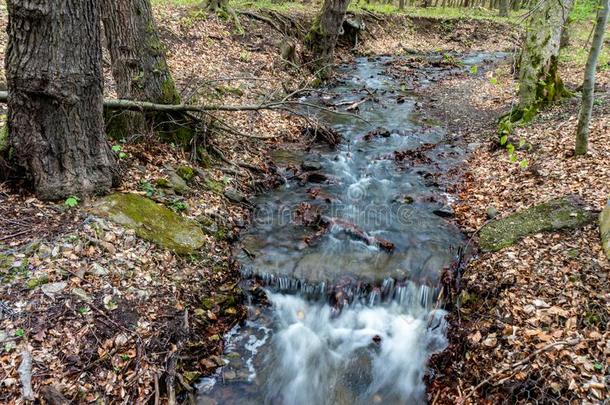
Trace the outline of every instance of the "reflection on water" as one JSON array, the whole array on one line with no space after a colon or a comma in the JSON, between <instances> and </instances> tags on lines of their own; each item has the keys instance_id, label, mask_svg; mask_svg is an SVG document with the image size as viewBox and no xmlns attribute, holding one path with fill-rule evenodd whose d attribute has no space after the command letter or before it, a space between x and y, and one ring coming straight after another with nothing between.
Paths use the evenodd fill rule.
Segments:
<instances>
[{"instance_id":1,"label":"reflection on water","mask_svg":"<svg viewBox=\"0 0 610 405\"><path fill-rule=\"evenodd\" d=\"M443 311L436 309L437 287L442 270L455 263L457 248L465 243L458 229L442 217L450 215L448 195L437 182L438 175L461 163L465 152L445 140L441 128L428 125L415 108L416 98L400 89L399 81L386 73L388 58L362 59L341 68L344 78L320 98L310 97L309 102L346 107L367 98L359 107L359 115L366 121L312 109L310 113L337 130L344 141L333 151L320 147L305 154L277 153L279 159L291 164L305 160L312 169L324 174L323 180L315 184L294 180L258 198L254 223L242 240L246 252L238 254L244 276L266 287L268 305L255 302L251 305L249 319L226 337L225 366L199 384L199 404L406 404L425 402L423 378L429 354L445 346L445 325ZM303 201L309 203L334 225L313 244L303 242L314 231L294 222L295 211ZM390 250L366 241L380 239L390 241L394 247ZM416 151L400 162L395 161L395 152ZM479 63L482 57L473 57L469 63ZM376 136L366 135L379 127Z\"/></svg>"}]
</instances>

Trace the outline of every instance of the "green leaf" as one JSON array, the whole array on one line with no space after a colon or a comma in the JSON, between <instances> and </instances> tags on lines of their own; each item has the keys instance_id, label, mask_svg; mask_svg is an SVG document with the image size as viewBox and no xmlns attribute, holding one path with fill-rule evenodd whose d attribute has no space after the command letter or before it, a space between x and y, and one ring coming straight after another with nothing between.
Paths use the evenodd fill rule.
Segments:
<instances>
[{"instance_id":1,"label":"green leaf","mask_svg":"<svg viewBox=\"0 0 610 405\"><path fill-rule=\"evenodd\" d=\"M500 139L500 143L502 146L506 144L508 140L508 139L507 135L503 135Z\"/></svg>"},{"instance_id":2,"label":"green leaf","mask_svg":"<svg viewBox=\"0 0 610 405\"><path fill-rule=\"evenodd\" d=\"M597 362L594 365L595 370L599 371L603 370L603 365L601 363Z\"/></svg>"},{"instance_id":3,"label":"green leaf","mask_svg":"<svg viewBox=\"0 0 610 405\"><path fill-rule=\"evenodd\" d=\"M506 150L507 149L509 155L513 155L515 151L515 148L513 144L511 143L506 146Z\"/></svg>"},{"instance_id":4,"label":"green leaf","mask_svg":"<svg viewBox=\"0 0 610 405\"><path fill-rule=\"evenodd\" d=\"M113 145L112 147L112 151L116 152L120 152L122 149L123 148L119 145Z\"/></svg>"},{"instance_id":5,"label":"green leaf","mask_svg":"<svg viewBox=\"0 0 610 405\"><path fill-rule=\"evenodd\" d=\"M478 67L477 65L473 65L472 67L471 65L470 72L474 75L476 75L478 72Z\"/></svg>"},{"instance_id":6,"label":"green leaf","mask_svg":"<svg viewBox=\"0 0 610 405\"><path fill-rule=\"evenodd\" d=\"M67 198L64 203L67 207L72 208L78 205L79 201L78 197L72 196L68 198Z\"/></svg>"},{"instance_id":7,"label":"green leaf","mask_svg":"<svg viewBox=\"0 0 610 405\"><path fill-rule=\"evenodd\" d=\"M492 76L489 80L492 85L497 85L498 81L497 82L497 78Z\"/></svg>"},{"instance_id":8,"label":"green leaf","mask_svg":"<svg viewBox=\"0 0 610 405\"><path fill-rule=\"evenodd\" d=\"M15 332L15 336L20 337L24 336L25 333L23 329L22 328L18 328Z\"/></svg>"},{"instance_id":9,"label":"green leaf","mask_svg":"<svg viewBox=\"0 0 610 405\"><path fill-rule=\"evenodd\" d=\"M524 139L520 139L519 144L519 148L521 148L525 145L526 141Z\"/></svg>"},{"instance_id":10,"label":"green leaf","mask_svg":"<svg viewBox=\"0 0 610 405\"><path fill-rule=\"evenodd\" d=\"M528 163L529 164L527 159L524 159L519 162L519 167L522 169L524 169L528 167Z\"/></svg>"},{"instance_id":11,"label":"green leaf","mask_svg":"<svg viewBox=\"0 0 610 405\"><path fill-rule=\"evenodd\" d=\"M511 163L515 163L518 159L518 157L517 156L513 154L512 156L511 154L509 159Z\"/></svg>"},{"instance_id":12,"label":"green leaf","mask_svg":"<svg viewBox=\"0 0 610 405\"><path fill-rule=\"evenodd\" d=\"M120 152L118 156L119 156L119 159L123 159L127 157L127 154L123 152Z\"/></svg>"}]
</instances>

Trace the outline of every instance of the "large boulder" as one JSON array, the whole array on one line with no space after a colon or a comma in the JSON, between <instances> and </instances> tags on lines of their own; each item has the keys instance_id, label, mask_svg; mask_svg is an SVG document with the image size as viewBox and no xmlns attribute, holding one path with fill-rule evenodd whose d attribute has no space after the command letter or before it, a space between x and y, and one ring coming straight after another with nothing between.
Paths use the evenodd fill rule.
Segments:
<instances>
[{"instance_id":1,"label":"large boulder","mask_svg":"<svg viewBox=\"0 0 610 405\"><path fill-rule=\"evenodd\" d=\"M596 217L591 210L587 209L577 197L569 196L551 200L490 223L483 227L480 234L480 246L483 251L496 251L513 244L523 237L541 232L550 232L565 229L575 229L594 221Z\"/></svg>"},{"instance_id":2,"label":"large boulder","mask_svg":"<svg viewBox=\"0 0 610 405\"><path fill-rule=\"evenodd\" d=\"M602 246L605 253L608 259L610 260L610 199L602 211L600 215L600 233L602 242Z\"/></svg>"},{"instance_id":3,"label":"large boulder","mask_svg":"<svg viewBox=\"0 0 610 405\"><path fill-rule=\"evenodd\" d=\"M147 198L134 194L115 193L101 199L93 206L92 211L97 215L103 216L127 228L134 229L139 237L153 242L164 248L183 254L191 253L197 250L203 245L205 238L202 230L195 221L184 218L165 207L154 202Z\"/></svg>"}]
</instances>

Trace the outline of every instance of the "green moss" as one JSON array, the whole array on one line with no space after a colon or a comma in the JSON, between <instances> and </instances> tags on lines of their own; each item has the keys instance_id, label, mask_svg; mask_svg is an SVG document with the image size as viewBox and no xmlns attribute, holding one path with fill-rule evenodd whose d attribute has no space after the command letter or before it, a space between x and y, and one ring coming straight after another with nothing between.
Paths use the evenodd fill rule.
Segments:
<instances>
[{"instance_id":1,"label":"green moss","mask_svg":"<svg viewBox=\"0 0 610 405\"><path fill-rule=\"evenodd\" d=\"M167 179L163 178L160 178L155 180L155 184L157 187L164 188L169 188L171 187L169 182Z\"/></svg>"},{"instance_id":2,"label":"green moss","mask_svg":"<svg viewBox=\"0 0 610 405\"><path fill-rule=\"evenodd\" d=\"M38 277L34 277L27 280L26 285L28 289L32 290L43 284L47 284L49 281L48 275L45 274Z\"/></svg>"},{"instance_id":3,"label":"green moss","mask_svg":"<svg viewBox=\"0 0 610 405\"><path fill-rule=\"evenodd\" d=\"M564 229L575 229L593 221L595 217L590 211L585 209L575 197L567 197L552 200L511 215L505 218L490 223L481 229L480 238L480 248L485 251L498 251L505 247L512 245L525 236L541 232L549 232Z\"/></svg>"},{"instance_id":4,"label":"green moss","mask_svg":"<svg viewBox=\"0 0 610 405\"><path fill-rule=\"evenodd\" d=\"M102 199L95 204L92 210L95 214L106 216L111 220L130 229L134 229L139 237L153 242L163 247L181 254L189 254L194 252L202 246L205 240L203 232L196 222L184 218L170 210L148 199L135 194L129 194L115 193Z\"/></svg>"},{"instance_id":5,"label":"green moss","mask_svg":"<svg viewBox=\"0 0 610 405\"><path fill-rule=\"evenodd\" d=\"M212 191L218 194L222 194L223 193L225 188L225 184L223 182L214 180L212 179L206 179L204 183L205 187L211 191Z\"/></svg>"},{"instance_id":6,"label":"green moss","mask_svg":"<svg viewBox=\"0 0 610 405\"><path fill-rule=\"evenodd\" d=\"M180 166L176 169L176 173L184 180L188 182L188 181L192 180L194 176L194 169L188 166Z\"/></svg>"},{"instance_id":7,"label":"green moss","mask_svg":"<svg viewBox=\"0 0 610 405\"><path fill-rule=\"evenodd\" d=\"M9 147L8 138L8 126L6 125L0 125L0 155L4 154L8 151Z\"/></svg>"},{"instance_id":8,"label":"green moss","mask_svg":"<svg viewBox=\"0 0 610 405\"><path fill-rule=\"evenodd\" d=\"M200 146L198 147L197 148L197 155L200 166L204 168L208 168L212 166L213 164L213 160L204 147Z\"/></svg>"},{"instance_id":9,"label":"green moss","mask_svg":"<svg viewBox=\"0 0 610 405\"><path fill-rule=\"evenodd\" d=\"M177 91L173 80L168 73L168 76L163 82L161 86L161 100L158 102L165 104L180 104L181 101L180 96Z\"/></svg>"}]
</instances>

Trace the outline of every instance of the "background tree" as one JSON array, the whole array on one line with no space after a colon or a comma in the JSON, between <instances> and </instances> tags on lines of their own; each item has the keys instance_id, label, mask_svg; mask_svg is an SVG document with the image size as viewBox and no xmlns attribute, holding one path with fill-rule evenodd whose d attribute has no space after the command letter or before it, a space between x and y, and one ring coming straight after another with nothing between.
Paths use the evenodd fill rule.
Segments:
<instances>
[{"instance_id":1,"label":"background tree","mask_svg":"<svg viewBox=\"0 0 610 405\"><path fill-rule=\"evenodd\" d=\"M519 77L519 104L521 111L529 109L530 111L541 105L557 100L567 93L557 70L557 66L562 29L567 19L574 0L544 0L532 11L521 53Z\"/></svg>"},{"instance_id":2,"label":"background tree","mask_svg":"<svg viewBox=\"0 0 610 405\"><path fill-rule=\"evenodd\" d=\"M324 0L321 12L314 21L310 30L305 39L305 44L312 54L313 61L313 65L319 73L320 78L325 78L329 75L334 58L334 52L339 35L343 32L342 26L346 11L349 4L349 0Z\"/></svg>"},{"instance_id":3,"label":"background tree","mask_svg":"<svg viewBox=\"0 0 610 405\"><path fill-rule=\"evenodd\" d=\"M595 76L598 58L603 45L603 39L607 23L610 6L610 0L600 0L600 8L598 12L594 35L590 51L585 68L584 81L582 89L582 102L579 114L576 137L575 154L580 155L586 154L588 149L588 138L593 102L595 80Z\"/></svg>"},{"instance_id":4,"label":"background tree","mask_svg":"<svg viewBox=\"0 0 610 405\"><path fill-rule=\"evenodd\" d=\"M159 37L156 25L154 21L150 0L102 0L103 19L106 42L111 56L113 76L117 86L117 94L119 98L142 101L147 101L160 104L180 104L180 96L176 89L172 76L166 61L165 48ZM116 117L112 117L109 127L110 136L120 138L133 133L141 133L146 130L146 120L143 113L135 112L125 112Z\"/></svg>"},{"instance_id":5,"label":"background tree","mask_svg":"<svg viewBox=\"0 0 610 405\"><path fill-rule=\"evenodd\" d=\"M504 17L508 17L509 0L499 0L499 16Z\"/></svg>"},{"instance_id":6,"label":"background tree","mask_svg":"<svg viewBox=\"0 0 610 405\"><path fill-rule=\"evenodd\" d=\"M8 117L9 139L14 155L15 164L26 171L39 198L52 200L74 195L105 193L113 185L115 160L104 135L102 110L103 92L101 61L100 15L99 2L92 0L71 0L37 1L9 0L8 44L6 62L8 93Z\"/></svg>"}]
</instances>

